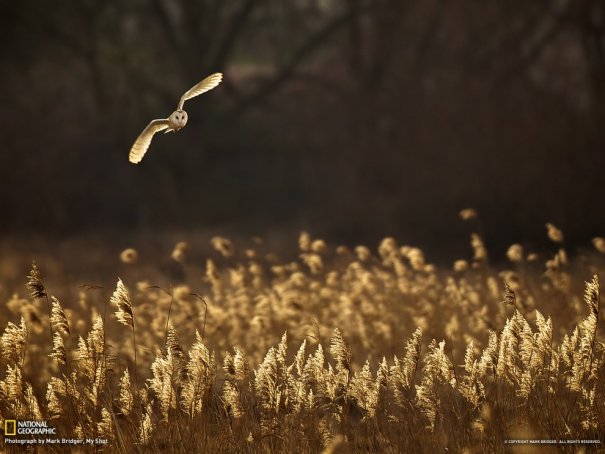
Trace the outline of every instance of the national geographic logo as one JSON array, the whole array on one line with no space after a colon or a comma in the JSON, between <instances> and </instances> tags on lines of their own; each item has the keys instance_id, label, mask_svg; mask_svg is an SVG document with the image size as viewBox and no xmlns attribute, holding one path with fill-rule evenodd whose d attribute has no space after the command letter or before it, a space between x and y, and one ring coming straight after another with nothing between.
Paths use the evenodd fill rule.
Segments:
<instances>
[{"instance_id":1,"label":"national geographic logo","mask_svg":"<svg viewBox=\"0 0 605 454\"><path fill-rule=\"evenodd\" d=\"M4 436L27 435L56 435L56 429L48 425L46 421L35 421L27 420L23 421L17 420L4 420Z\"/></svg>"},{"instance_id":2,"label":"national geographic logo","mask_svg":"<svg viewBox=\"0 0 605 454\"><path fill-rule=\"evenodd\" d=\"M4 423L4 435L7 436L12 436L16 435L16 420L5 420Z\"/></svg>"}]
</instances>

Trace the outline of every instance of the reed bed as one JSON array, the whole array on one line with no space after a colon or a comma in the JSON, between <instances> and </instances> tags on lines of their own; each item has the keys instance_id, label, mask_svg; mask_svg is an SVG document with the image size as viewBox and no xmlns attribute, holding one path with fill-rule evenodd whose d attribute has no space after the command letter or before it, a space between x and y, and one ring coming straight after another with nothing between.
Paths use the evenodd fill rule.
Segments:
<instances>
[{"instance_id":1,"label":"reed bed","mask_svg":"<svg viewBox=\"0 0 605 454\"><path fill-rule=\"evenodd\" d=\"M137 276L137 250L122 251L122 264L132 268L109 289L89 285L74 289L69 303L60 302L44 282L44 272L34 262L25 280L24 293L13 295L6 304L0 363L0 427L5 419L47 420L63 438L103 438L108 444L77 448L84 452L380 452L506 452L533 446L507 444L507 439L561 440L544 448L568 452L603 450L602 445L575 443L571 440L602 440L605 429L605 350L600 329L600 285L605 239L593 239L594 250L570 264L562 232L550 223L546 232L554 247L544 259L516 244L509 247L506 266L492 266L481 235L471 234L472 258L456 261L449 270L430 264L421 250L385 237L375 251L365 246L334 247L305 233L300 234L298 259L284 262L260 244L239 248L227 238L215 237L210 242L216 253L206 258L203 273L196 272L187 243L176 244L170 259L184 277L179 284L165 289ZM29 448L46 452L72 451L71 447L49 445ZM23 449L0 441L6 453ZM462 218L471 221L476 214L464 211Z\"/></svg>"}]
</instances>

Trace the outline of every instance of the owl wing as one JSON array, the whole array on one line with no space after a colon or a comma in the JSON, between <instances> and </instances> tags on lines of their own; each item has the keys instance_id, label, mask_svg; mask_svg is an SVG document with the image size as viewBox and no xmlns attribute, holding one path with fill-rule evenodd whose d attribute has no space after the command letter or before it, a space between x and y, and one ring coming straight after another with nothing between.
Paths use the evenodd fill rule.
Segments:
<instances>
[{"instance_id":1,"label":"owl wing","mask_svg":"<svg viewBox=\"0 0 605 454\"><path fill-rule=\"evenodd\" d=\"M177 110L182 110L185 101L192 98L197 96L214 88L219 85L222 80L223 74L221 73L216 73L207 77L183 94L180 100Z\"/></svg>"},{"instance_id":2,"label":"owl wing","mask_svg":"<svg viewBox=\"0 0 605 454\"><path fill-rule=\"evenodd\" d=\"M150 122L138 137L132 146L129 155L129 161L136 164L140 162L144 156L153 138L154 134L169 127L168 119L155 119Z\"/></svg>"}]
</instances>

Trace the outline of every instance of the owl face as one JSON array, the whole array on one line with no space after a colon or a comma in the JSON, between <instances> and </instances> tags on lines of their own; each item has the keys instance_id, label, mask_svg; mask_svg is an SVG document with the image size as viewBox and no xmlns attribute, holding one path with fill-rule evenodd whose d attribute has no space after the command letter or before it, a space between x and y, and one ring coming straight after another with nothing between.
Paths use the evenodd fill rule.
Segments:
<instances>
[{"instance_id":1,"label":"owl face","mask_svg":"<svg viewBox=\"0 0 605 454\"><path fill-rule=\"evenodd\" d=\"M183 128L187 124L188 117L186 112L182 110L177 110L172 113L168 119L170 128L176 130Z\"/></svg>"}]
</instances>

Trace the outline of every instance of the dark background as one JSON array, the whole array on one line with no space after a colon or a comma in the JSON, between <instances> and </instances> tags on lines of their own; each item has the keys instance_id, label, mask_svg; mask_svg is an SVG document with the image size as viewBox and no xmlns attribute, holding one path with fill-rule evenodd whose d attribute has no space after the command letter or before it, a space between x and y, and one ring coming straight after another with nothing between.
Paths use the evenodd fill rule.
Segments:
<instances>
[{"instance_id":1,"label":"dark background","mask_svg":"<svg viewBox=\"0 0 605 454\"><path fill-rule=\"evenodd\" d=\"M602 205L605 126L605 3L600 0L460 0L452 3L444 0L228 0L77 0L57 2L0 2L0 231L7 237L15 233L66 236L106 231L136 232L172 230L220 229L247 234L309 229L316 235L343 243L375 243L386 234L427 249L434 257L465 245L469 229L457 218L459 209L473 207L480 213L487 243L498 251L515 240L538 247L546 239L544 223L550 220L565 231L567 245L589 244L590 237L605 233ZM135 166L127 161L130 145L150 119L169 116L182 93L207 75L217 71L225 72L225 80L216 90L186 103L190 124L177 134L157 135L143 163Z\"/></svg>"}]
</instances>

